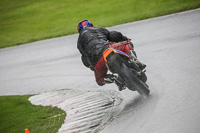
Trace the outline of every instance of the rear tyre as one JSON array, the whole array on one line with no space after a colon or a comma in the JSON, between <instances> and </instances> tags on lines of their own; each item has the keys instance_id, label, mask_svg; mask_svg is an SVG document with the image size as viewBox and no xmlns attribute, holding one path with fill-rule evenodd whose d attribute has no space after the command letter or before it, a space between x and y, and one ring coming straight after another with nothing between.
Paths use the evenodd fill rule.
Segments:
<instances>
[{"instance_id":1,"label":"rear tyre","mask_svg":"<svg viewBox=\"0 0 200 133\"><path fill-rule=\"evenodd\" d=\"M140 95L147 97L148 96L150 92L148 85L147 85L140 80L139 78L134 75L132 71L128 68L126 64L128 64L125 59L124 59L120 56L116 54L117 55L114 55L110 58L109 63L108 61L110 67L114 70L112 70L113 73L117 73L124 81L127 87L128 88L133 91L137 90L138 91Z\"/></svg>"},{"instance_id":2,"label":"rear tyre","mask_svg":"<svg viewBox=\"0 0 200 133\"><path fill-rule=\"evenodd\" d=\"M127 87L131 90L136 90L138 91L140 95L148 97L147 96L149 95L150 91L148 88L149 88L149 87L135 76L123 62L122 64L121 68L122 67L121 71L118 72L119 76L123 78Z\"/></svg>"}]
</instances>

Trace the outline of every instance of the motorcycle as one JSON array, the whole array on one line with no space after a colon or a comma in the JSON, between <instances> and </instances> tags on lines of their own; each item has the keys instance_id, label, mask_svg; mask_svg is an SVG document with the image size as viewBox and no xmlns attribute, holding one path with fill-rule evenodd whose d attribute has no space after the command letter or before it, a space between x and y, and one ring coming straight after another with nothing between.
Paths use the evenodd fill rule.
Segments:
<instances>
[{"instance_id":1,"label":"motorcycle","mask_svg":"<svg viewBox=\"0 0 200 133\"><path fill-rule=\"evenodd\" d=\"M103 56L106 63L106 65L109 70L114 76L114 82L117 83L123 84L125 89L126 87L129 89L133 91L135 91L137 90L140 95L147 97L149 94L150 92L149 87L146 83L147 79L146 73L145 75L146 70L141 70L133 58L129 55L121 51L117 50L113 48L109 48L104 51Z\"/></svg>"}]
</instances>

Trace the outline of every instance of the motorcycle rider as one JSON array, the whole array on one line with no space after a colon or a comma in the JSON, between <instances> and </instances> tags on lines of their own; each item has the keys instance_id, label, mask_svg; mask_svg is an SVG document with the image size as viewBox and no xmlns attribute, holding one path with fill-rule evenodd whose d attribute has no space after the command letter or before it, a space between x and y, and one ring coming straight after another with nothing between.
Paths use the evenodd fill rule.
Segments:
<instances>
[{"instance_id":1,"label":"motorcycle rider","mask_svg":"<svg viewBox=\"0 0 200 133\"><path fill-rule=\"evenodd\" d=\"M122 35L120 32L116 31L109 31L106 29L102 27L94 27L92 23L88 20L83 20L78 24L77 28L79 33L79 37L77 43L77 47L82 56L81 57L83 64L94 72L97 84L101 86L107 83L112 83L113 81L113 75L109 74L107 74L108 69L107 68L104 60L102 55L105 50L110 47L110 48L114 48L121 51L126 53L136 58L138 66L142 69L143 69L147 66L138 61L135 51L133 49L133 45L127 37ZM124 85L119 83L116 83L120 91L124 89Z\"/></svg>"}]
</instances>

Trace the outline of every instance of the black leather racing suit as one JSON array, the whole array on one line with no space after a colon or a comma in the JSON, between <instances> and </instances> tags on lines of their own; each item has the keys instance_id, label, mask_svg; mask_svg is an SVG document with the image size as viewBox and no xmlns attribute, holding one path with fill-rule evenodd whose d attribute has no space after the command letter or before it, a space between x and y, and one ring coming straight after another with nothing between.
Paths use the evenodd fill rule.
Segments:
<instances>
[{"instance_id":1,"label":"black leather racing suit","mask_svg":"<svg viewBox=\"0 0 200 133\"><path fill-rule=\"evenodd\" d=\"M82 55L82 60L83 64L87 67L89 67L93 70L94 67L102 55L105 50L109 47L109 41L111 42L115 42L126 41L127 39L127 37L123 36L120 32L114 31L108 31L107 29L100 27L86 27L85 29L80 32L77 44L77 46L79 50Z\"/></svg>"}]
</instances>

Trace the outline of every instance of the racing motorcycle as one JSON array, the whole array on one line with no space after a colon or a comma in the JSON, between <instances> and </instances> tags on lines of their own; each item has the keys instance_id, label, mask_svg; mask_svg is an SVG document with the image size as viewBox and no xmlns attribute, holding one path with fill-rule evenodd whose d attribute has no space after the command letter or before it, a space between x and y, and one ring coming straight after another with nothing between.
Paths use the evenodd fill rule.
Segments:
<instances>
[{"instance_id":1,"label":"racing motorcycle","mask_svg":"<svg viewBox=\"0 0 200 133\"><path fill-rule=\"evenodd\" d=\"M129 54L127 54L121 51L117 50L113 48L109 48L104 51L103 56L107 67L112 74L114 78L114 82L119 84L123 84L124 86L123 88L125 89L126 87L131 90L134 91L138 91L140 95L147 97L149 94L150 92L149 87L146 83L147 79L146 73L145 75L146 70L141 70L137 64L136 65L135 58L128 53Z\"/></svg>"}]
</instances>

